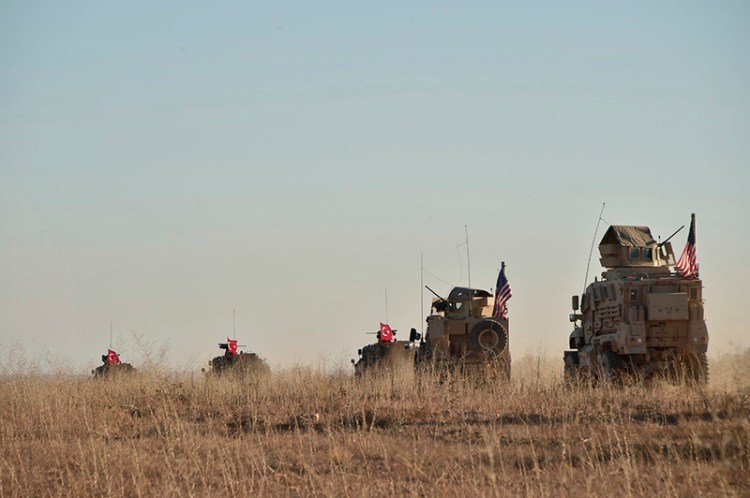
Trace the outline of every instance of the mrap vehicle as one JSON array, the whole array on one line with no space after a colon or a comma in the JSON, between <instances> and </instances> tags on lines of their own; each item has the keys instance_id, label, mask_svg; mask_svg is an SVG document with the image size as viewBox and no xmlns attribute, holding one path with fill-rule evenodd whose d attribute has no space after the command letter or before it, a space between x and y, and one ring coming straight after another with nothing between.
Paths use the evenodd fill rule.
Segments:
<instances>
[{"instance_id":1,"label":"mrap vehicle","mask_svg":"<svg viewBox=\"0 0 750 498\"><path fill-rule=\"evenodd\" d=\"M427 328L424 340L417 351L416 362L418 366L433 363L437 369L450 369L472 374L488 375L503 379L510 379L511 360L509 348L508 319L493 316L495 299L491 293L485 290L462 287L454 287L445 299L427 287L437 296L432 301L432 311L427 320Z\"/></svg>"},{"instance_id":2,"label":"mrap vehicle","mask_svg":"<svg viewBox=\"0 0 750 498\"><path fill-rule=\"evenodd\" d=\"M703 285L697 274L685 276L675 269L675 258L669 239L661 243L655 241L649 228L644 226L611 225L599 243L600 261L605 270L601 280L595 279L585 290L581 297L573 296L571 320L575 325L569 339L570 350L564 353L565 378L570 381L584 375L591 379L622 379L626 374L648 379L658 374L704 384L708 376L707 350L708 338L702 295Z\"/></svg>"}]
</instances>

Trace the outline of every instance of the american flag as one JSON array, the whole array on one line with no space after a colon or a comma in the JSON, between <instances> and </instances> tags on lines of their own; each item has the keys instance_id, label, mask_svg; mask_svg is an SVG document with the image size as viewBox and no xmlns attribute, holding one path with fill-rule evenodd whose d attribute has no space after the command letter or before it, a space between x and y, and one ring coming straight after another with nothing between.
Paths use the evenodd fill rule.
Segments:
<instances>
[{"instance_id":1,"label":"american flag","mask_svg":"<svg viewBox=\"0 0 750 498\"><path fill-rule=\"evenodd\" d=\"M494 309L493 310L493 317L497 318L506 319L508 318L507 302L512 296L512 291L508 280L505 275L505 266L503 262L496 285Z\"/></svg>"},{"instance_id":2,"label":"american flag","mask_svg":"<svg viewBox=\"0 0 750 498\"><path fill-rule=\"evenodd\" d=\"M675 269L681 273L683 277L688 278L698 277L698 267L696 251L695 222L695 217L694 213L691 217L691 223L687 242L680 258L675 265Z\"/></svg>"}]
</instances>

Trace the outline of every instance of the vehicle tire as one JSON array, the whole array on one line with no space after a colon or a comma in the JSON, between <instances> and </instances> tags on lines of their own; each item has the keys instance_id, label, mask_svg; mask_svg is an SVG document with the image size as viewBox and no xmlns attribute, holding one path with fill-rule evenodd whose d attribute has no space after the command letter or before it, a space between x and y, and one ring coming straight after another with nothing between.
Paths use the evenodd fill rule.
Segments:
<instances>
[{"instance_id":1,"label":"vehicle tire","mask_svg":"<svg viewBox=\"0 0 750 498\"><path fill-rule=\"evenodd\" d=\"M579 364L578 355L577 351L573 351L569 352L567 350L564 354L564 380L566 384L570 385L576 383L578 380L578 368Z\"/></svg>"},{"instance_id":2,"label":"vehicle tire","mask_svg":"<svg viewBox=\"0 0 750 498\"><path fill-rule=\"evenodd\" d=\"M423 366L427 366L432 360L432 353L431 348L427 342L421 343L419 348L416 349L414 358L415 366L418 368Z\"/></svg>"},{"instance_id":3,"label":"vehicle tire","mask_svg":"<svg viewBox=\"0 0 750 498\"><path fill-rule=\"evenodd\" d=\"M611 350L605 350L600 353L599 358L600 358L601 376L602 380L607 380L611 382L618 383L623 380L625 365L620 356Z\"/></svg>"},{"instance_id":4,"label":"vehicle tire","mask_svg":"<svg viewBox=\"0 0 750 498\"><path fill-rule=\"evenodd\" d=\"M470 332L469 337L469 346L471 350L478 353L500 355L507 349L508 341L508 336L506 331L502 324L493 320L483 320L475 325Z\"/></svg>"},{"instance_id":5,"label":"vehicle tire","mask_svg":"<svg viewBox=\"0 0 750 498\"><path fill-rule=\"evenodd\" d=\"M101 365L101 366L95 368L94 373L94 378L103 378L106 374L107 370L105 365Z\"/></svg>"},{"instance_id":6,"label":"vehicle tire","mask_svg":"<svg viewBox=\"0 0 750 498\"><path fill-rule=\"evenodd\" d=\"M231 363L225 356L218 356L213 358L210 362L210 366L212 367L211 371L216 374L220 374L224 371L227 370Z\"/></svg>"},{"instance_id":7,"label":"vehicle tire","mask_svg":"<svg viewBox=\"0 0 750 498\"><path fill-rule=\"evenodd\" d=\"M690 383L697 385L703 385L707 384L708 380L709 369L708 365L707 354L705 353L693 353L688 355L685 362L685 380Z\"/></svg>"}]
</instances>

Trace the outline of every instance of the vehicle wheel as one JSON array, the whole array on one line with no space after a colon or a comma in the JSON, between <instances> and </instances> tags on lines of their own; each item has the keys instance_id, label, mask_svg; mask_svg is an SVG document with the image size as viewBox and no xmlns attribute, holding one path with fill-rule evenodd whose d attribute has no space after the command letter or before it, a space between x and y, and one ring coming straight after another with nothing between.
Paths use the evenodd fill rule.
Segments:
<instances>
[{"instance_id":1,"label":"vehicle wheel","mask_svg":"<svg viewBox=\"0 0 750 498\"><path fill-rule=\"evenodd\" d=\"M685 378L687 382L699 385L703 385L707 384L708 380L709 369L708 365L707 354L705 353L694 353L687 356L685 363Z\"/></svg>"},{"instance_id":2,"label":"vehicle wheel","mask_svg":"<svg viewBox=\"0 0 750 498\"><path fill-rule=\"evenodd\" d=\"M619 383L623 380L624 372L624 363L619 355L610 350L605 350L600 353L601 376L603 380L607 380L611 382Z\"/></svg>"},{"instance_id":3,"label":"vehicle wheel","mask_svg":"<svg viewBox=\"0 0 750 498\"><path fill-rule=\"evenodd\" d=\"M431 352L428 343L422 343L418 349L416 349L414 358L415 366L418 368L422 366L426 366L431 360Z\"/></svg>"},{"instance_id":4,"label":"vehicle wheel","mask_svg":"<svg viewBox=\"0 0 750 498\"><path fill-rule=\"evenodd\" d=\"M566 384L575 384L578 380L578 354L576 351L568 352L566 351L564 354L564 380Z\"/></svg>"},{"instance_id":5,"label":"vehicle wheel","mask_svg":"<svg viewBox=\"0 0 750 498\"><path fill-rule=\"evenodd\" d=\"M507 333L502 324L492 320L483 320L475 325L472 329L469 335L469 346L472 351L485 354L490 353L497 355L501 354L507 349L508 339Z\"/></svg>"}]
</instances>

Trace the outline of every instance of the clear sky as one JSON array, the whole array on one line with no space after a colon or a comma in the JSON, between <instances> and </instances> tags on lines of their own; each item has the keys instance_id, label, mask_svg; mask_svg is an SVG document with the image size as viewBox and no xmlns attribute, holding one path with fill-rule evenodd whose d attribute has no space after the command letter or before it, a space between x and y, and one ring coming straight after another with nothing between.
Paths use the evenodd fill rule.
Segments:
<instances>
[{"instance_id":1,"label":"clear sky","mask_svg":"<svg viewBox=\"0 0 750 498\"><path fill-rule=\"evenodd\" d=\"M164 348L173 366L198 367L219 351L215 344L231 333L234 309L238 339L277 366L342 362L351 358L386 317L395 329L420 328L428 309L420 310L420 254L424 256L425 283L445 294L453 284L468 284L463 227L469 225L472 286L492 288L503 260L515 294L509 304L512 355L541 351L561 356L569 333L570 295L582 290L588 252L601 203L608 203L603 218L613 224L645 224L664 238L695 214L711 353L750 346L747 324L750 271L750 2L601 2L379 2L361 6L350 2L41 2L0 3L0 363L21 350L80 370L95 365L108 346L110 322L123 360L144 361L144 351ZM687 235L684 231L674 239L678 256ZM602 271L594 258L591 277Z\"/></svg>"}]
</instances>

